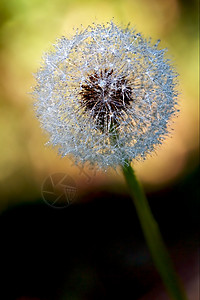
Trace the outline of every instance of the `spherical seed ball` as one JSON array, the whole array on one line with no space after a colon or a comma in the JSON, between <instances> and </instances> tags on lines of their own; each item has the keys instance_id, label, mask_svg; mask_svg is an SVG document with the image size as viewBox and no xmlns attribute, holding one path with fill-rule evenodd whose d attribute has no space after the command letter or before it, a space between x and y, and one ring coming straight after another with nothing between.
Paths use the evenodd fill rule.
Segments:
<instances>
[{"instance_id":1,"label":"spherical seed ball","mask_svg":"<svg viewBox=\"0 0 200 300\"><path fill-rule=\"evenodd\" d=\"M138 33L129 27L123 28L110 22L105 25L94 24L82 31L78 31L70 38L63 37L58 39L52 50L45 54L42 65L36 76L37 84L33 90L36 112L43 128L49 135L49 145L58 146L59 152L62 156L72 154L76 163L84 163L88 161L104 169L110 166L114 167L125 164L128 160L145 158L167 135L170 129L168 124L177 111L177 100L176 79L177 75L172 66L170 60L166 58L166 49L162 50L158 49L158 43L152 44L150 39L146 40Z\"/></svg>"}]
</instances>

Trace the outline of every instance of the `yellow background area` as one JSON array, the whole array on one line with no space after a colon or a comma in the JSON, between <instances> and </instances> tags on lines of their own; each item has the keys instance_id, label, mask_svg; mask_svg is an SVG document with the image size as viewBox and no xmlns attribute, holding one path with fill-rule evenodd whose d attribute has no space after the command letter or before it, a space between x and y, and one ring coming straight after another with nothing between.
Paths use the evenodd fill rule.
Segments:
<instances>
[{"instance_id":1,"label":"yellow background area","mask_svg":"<svg viewBox=\"0 0 200 300\"><path fill-rule=\"evenodd\" d=\"M99 185L109 181L122 182L122 176L110 170L107 175L98 171L95 176L87 166L84 172L75 166L69 158L61 159L53 149L45 147L46 137L42 132L39 122L35 118L32 107L31 88L35 83L33 75L40 66L41 58L43 54L58 37L72 33L74 28L79 28L81 24L85 27L94 22L98 23L110 21L112 18L116 23L125 25L129 23L146 37L152 36L153 40L161 39L160 48L167 47L179 74L179 92L180 114L174 121L172 134L155 153L144 162L135 162L135 168L138 175L143 182L156 189L161 185L170 185L176 180L180 180L185 174L189 174L198 164L198 26L198 15L197 1L160 0L118 0L100 1L39 0L1 0L0 5L0 210L22 201L33 201L41 196L41 186L44 178L50 174L60 172L67 173L75 178L77 182L84 182L88 173L95 178L88 182L87 189L92 185Z\"/></svg>"}]
</instances>

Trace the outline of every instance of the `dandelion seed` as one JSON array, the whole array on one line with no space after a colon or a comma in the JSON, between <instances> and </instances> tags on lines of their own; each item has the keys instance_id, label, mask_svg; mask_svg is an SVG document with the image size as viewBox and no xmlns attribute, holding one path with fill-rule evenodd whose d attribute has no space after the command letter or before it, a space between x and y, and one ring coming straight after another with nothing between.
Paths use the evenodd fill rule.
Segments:
<instances>
[{"instance_id":1,"label":"dandelion seed","mask_svg":"<svg viewBox=\"0 0 200 300\"><path fill-rule=\"evenodd\" d=\"M105 169L109 166L114 167L122 165L128 160L145 158L167 135L170 129L168 124L177 111L177 102L176 79L177 75L165 53L166 49L162 50L158 49L158 42L154 45L132 29L128 27L122 28L111 22L104 25L95 24L82 31L76 31L75 35L68 39L64 37L58 40L51 51L45 54L42 67L36 74L37 85L35 86L33 94L36 99L35 104L36 111L42 127L49 135L49 145L58 146L59 152L62 156L70 154L74 157L75 162L89 162ZM117 132L116 140L111 142L114 127Z\"/></svg>"}]
</instances>

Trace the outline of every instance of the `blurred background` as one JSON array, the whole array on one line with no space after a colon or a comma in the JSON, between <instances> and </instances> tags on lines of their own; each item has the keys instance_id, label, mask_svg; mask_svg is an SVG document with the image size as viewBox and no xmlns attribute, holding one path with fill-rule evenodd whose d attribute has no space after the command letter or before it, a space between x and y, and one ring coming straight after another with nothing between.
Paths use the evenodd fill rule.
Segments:
<instances>
[{"instance_id":1,"label":"blurred background","mask_svg":"<svg viewBox=\"0 0 200 300\"><path fill-rule=\"evenodd\" d=\"M46 137L42 132L33 112L30 92L35 83L33 75L40 66L41 57L58 37L72 33L74 28L85 27L94 22L100 23L110 21L113 17L115 22L132 25L146 37L151 36L154 40L161 39L160 48L167 47L179 74L180 114L174 121L172 134L155 153L144 162L135 163L135 169L148 194L150 203L170 248L178 269L186 283L190 284L187 290L194 291L192 300L197 299L197 286L196 281L197 267L197 238L199 181L199 106L198 102L199 92L199 30L198 1L176 0L110 0L106 1L94 0L0 0L0 190L0 222L3 233L1 241L3 245L5 268L6 287L13 286L13 294L4 299L62 299L117 299L118 295L123 299L129 299L127 295L131 293L131 299L139 299L154 288L154 293L162 293L162 289L156 290L161 284L153 267L142 237L135 212L127 193L126 187L120 172L110 170L107 174L90 170L89 166L82 169L74 165L69 158L61 159L53 149L45 147ZM69 174L76 184L78 202L65 210L59 211L47 206L42 199L41 190L46 177L56 173ZM39 271L42 259L41 255L45 256L45 270L51 266L50 278L44 279L47 274ZM148 300L169 299L163 294L148 294ZM39 263L23 268L33 255ZM65 238L71 243L70 254L65 246ZM54 292L50 289L49 282L56 280ZM58 261L58 267L53 261L53 267L50 252ZM89 263L88 252L97 264ZM65 264L69 254L71 258L70 267ZM91 233L91 227L96 228L96 235ZM89 288L91 295L84 296ZM47 235L47 243L42 239ZM21 267L23 276L19 277ZM184 265L180 262L184 256ZM8 259L8 248L11 252ZM136 249L133 256L132 249Z\"/></svg>"}]
</instances>

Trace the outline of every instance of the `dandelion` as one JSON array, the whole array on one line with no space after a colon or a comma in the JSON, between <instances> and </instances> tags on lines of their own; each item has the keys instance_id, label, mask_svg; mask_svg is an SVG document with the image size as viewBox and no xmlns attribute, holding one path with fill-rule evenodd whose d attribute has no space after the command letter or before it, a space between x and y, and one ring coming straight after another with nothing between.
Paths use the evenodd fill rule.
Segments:
<instances>
[{"instance_id":1,"label":"dandelion","mask_svg":"<svg viewBox=\"0 0 200 300\"><path fill-rule=\"evenodd\" d=\"M121 165L131 195L150 251L157 269L161 276L172 299L186 300L186 296L176 276L159 230L152 214L143 190L136 178L130 163L134 159L141 159L154 150L155 146L160 144L170 131L169 123L177 111L177 100L176 79L177 75L172 66L170 61L166 56L166 49L162 50L158 49L158 43L152 44L151 40L146 40L138 33L128 27L122 28L111 22L106 25L93 25L82 31L77 31L69 40L65 37L59 39L50 52L45 54L42 67L36 74L37 84L34 89L35 105L37 115L43 128L49 135L49 145L58 146L59 152L62 156L72 154L76 163L88 161L104 169Z\"/></svg>"},{"instance_id":2,"label":"dandelion","mask_svg":"<svg viewBox=\"0 0 200 300\"><path fill-rule=\"evenodd\" d=\"M111 22L104 25L93 25L82 31L78 31L70 38L63 37L59 39L50 51L44 55L43 65L36 75L37 84L34 89L35 105L38 117L44 130L49 134L48 144L58 147L59 153L63 156L71 154L77 163L89 161L91 164L95 164L104 169L110 166L114 168L119 165L123 165L128 161L143 159L166 137L170 130L169 122L177 111L176 73L165 55L166 49L162 50L158 48L159 41L155 44L143 38L141 34L135 32L135 30L128 27L122 28ZM113 130L118 133L113 143Z\"/></svg>"}]
</instances>

